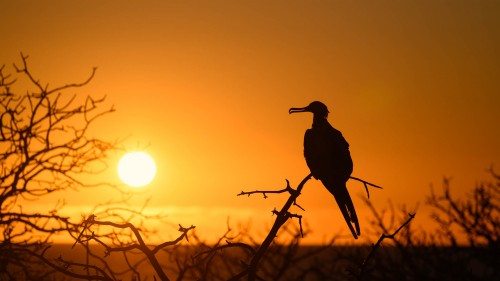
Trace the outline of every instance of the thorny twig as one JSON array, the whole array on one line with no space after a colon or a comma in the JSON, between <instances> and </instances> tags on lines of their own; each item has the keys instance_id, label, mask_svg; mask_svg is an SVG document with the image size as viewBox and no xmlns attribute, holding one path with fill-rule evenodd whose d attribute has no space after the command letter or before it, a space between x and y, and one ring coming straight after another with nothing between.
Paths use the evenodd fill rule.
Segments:
<instances>
[{"instance_id":1,"label":"thorny twig","mask_svg":"<svg viewBox=\"0 0 500 281\"><path fill-rule=\"evenodd\" d=\"M293 201L293 205L296 206L302 210L305 211L305 209L299 205L296 201L296 198L300 195L300 191L292 189L291 187L288 179L285 179L287 184L288 185L284 188L280 190L257 190L251 191L245 192L247 191L242 191L236 196L241 196L246 195L249 197L253 194L263 194L264 199L265 199L269 198L266 194L272 193L270 194L278 194L288 192L293 196L295 196L295 200ZM299 192L299 194L295 193Z\"/></svg>"},{"instance_id":2,"label":"thorny twig","mask_svg":"<svg viewBox=\"0 0 500 281\"><path fill-rule=\"evenodd\" d=\"M301 237L304 237L302 223L302 215L294 214L286 211L285 216L287 219L292 218L298 218L299 222L299 226ZM279 212L275 209L272 211L273 215L280 215L280 212Z\"/></svg>"},{"instance_id":3,"label":"thorny twig","mask_svg":"<svg viewBox=\"0 0 500 281\"><path fill-rule=\"evenodd\" d=\"M263 194L264 199L266 199L269 197L265 194L267 193L278 194L286 192L288 192L292 195L295 191L296 190L292 189L288 180L289 179L285 179L287 184L288 185L284 188L280 190L259 190L251 191L245 192L247 191L241 191L237 196L247 195L248 197L253 194Z\"/></svg>"},{"instance_id":4,"label":"thorny twig","mask_svg":"<svg viewBox=\"0 0 500 281\"><path fill-rule=\"evenodd\" d=\"M379 248L381 244L384 239L392 239L394 240L396 235L413 220L416 214L417 213L408 213L409 217L398 229L391 234L384 234L386 233L381 234L381 235L376 243L372 245L372 249L371 250L363 262L360 269L359 275L359 279L363 280L363 275L365 274L367 265L369 261L372 257L377 249Z\"/></svg>"},{"instance_id":5,"label":"thorny twig","mask_svg":"<svg viewBox=\"0 0 500 281\"><path fill-rule=\"evenodd\" d=\"M383 189L383 187L379 186L356 177L350 176L350 180L351 179L362 182L364 185L365 189L367 193L367 197L370 198L369 189L368 191L368 186L372 186L376 188Z\"/></svg>"}]
</instances>

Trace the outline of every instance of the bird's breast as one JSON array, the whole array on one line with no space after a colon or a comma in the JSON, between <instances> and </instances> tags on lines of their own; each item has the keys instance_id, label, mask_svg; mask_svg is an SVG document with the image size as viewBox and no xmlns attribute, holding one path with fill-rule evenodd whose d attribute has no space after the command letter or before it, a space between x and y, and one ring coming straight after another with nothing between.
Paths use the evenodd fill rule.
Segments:
<instances>
[{"instance_id":1,"label":"bird's breast","mask_svg":"<svg viewBox=\"0 0 500 281\"><path fill-rule=\"evenodd\" d=\"M304 155L306 162L314 177L318 179L325 179L330 177L341 178L348 178L352 172L353 166L347 143L341 135L336 134L336 130L329 133L321 130L317 130L313 128L306 131L304 138Z\"/></svg>"}]
</instances>

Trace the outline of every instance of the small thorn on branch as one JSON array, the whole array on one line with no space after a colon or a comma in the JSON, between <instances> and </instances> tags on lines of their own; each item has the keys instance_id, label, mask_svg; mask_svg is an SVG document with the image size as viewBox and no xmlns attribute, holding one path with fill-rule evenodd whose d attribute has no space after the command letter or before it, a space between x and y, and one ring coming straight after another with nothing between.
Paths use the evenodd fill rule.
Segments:
<instances>
[{"instance_id":1,"label":"small thorn on branch","mask_svg":"<svg viewBox=\"0 0 500 281\"><path fill-rule=\"evenodd\" d=\"M293 205L297 206L297 207L303 211L305 211L305 209L299 205L296 201L296 199L293 203Z\"/></svg>"},{"instance_id":2,"label":"small thorn on branch","mask_svg":"<svg viewBox=\"0 0 500 281\"><path fill-rule=\"evenodd\" d=\"M287 213L288 217L291 218L298 218L299 222L299 225L301 236L303 239L304 237L302 223L302 215L295 214L289 213Z\"/></svg>"},{"instance_id":3,"label":"small thorn on branch","mask_svg":"<svg viewBox=\"0 0 500 281\"><path fill-rule=\"evenodd\" d=\"M191 226L186 228L184 227L180 224L178 224L179 226L179 230L177 231L184 233L182 234L185 238L187 242L188 241L189 243L189 239L187 233L191 230L195 228L194 224L193 226L192 224Z\"/></svg>"},{"instance_id":4,"label":"small thorn on branch","mask_svg":"<svg viewBox=\"0 0 500 281\"><path fill-rule=\"evenodd\" d=\"M196 228L194 227L196 226L192 225L191 226L186 228L187 227L183 227L181 224L177 224L179 225L179 230L177 231L181 232L185 232L185 233L192 229Z\"/></svg>"}]
</instances>

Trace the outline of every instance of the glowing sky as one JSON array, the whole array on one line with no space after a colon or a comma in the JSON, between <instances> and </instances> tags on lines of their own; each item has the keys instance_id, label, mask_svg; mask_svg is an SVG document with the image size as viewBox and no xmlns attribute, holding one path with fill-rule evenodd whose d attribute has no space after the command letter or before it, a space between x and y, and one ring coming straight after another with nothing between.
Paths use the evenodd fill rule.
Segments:
<instances>
[{"instance_id":1,"label":"glowing sky","mask_svg":"<svg viewBox=\"0 0 500 281\"><path fill-rule=\"evenodd\" d=\"M19 52L29 55L32 72L44 82L53 86L85 80L94 65L98 67L97 76L82 92L108 98L108 105L115 105L117 112L102 119L92 132L106 140L124 139L123 146L129 150L143 148L154 157L157 164L157 177L137 201L152 195L151 206L165 210L185 210L169 216L173 223L199 224L199 233L223 231L227 217L253 220L253 228L262 229L271 222L270 211L284 199L241 198L234 196L241 191L259 188L283 188L286 177L295 185L309 172L302 155L303 134L313 119L308 115L288 115L288 107L302 107L314 100L322 100L330 109L329 121L342 132L350 144L355 167L353 175L372 181L385 187L384 191L372 190L372 200L382 208L390 199L396 206L422 203L431 183L439 187L443 176L452 176L453 193L460 194L480 180L488 179L487 168L500 165L500 5L497 1L97 1L0 1L0 64L19 63ZM309 182L299 200L317 237L328 236L344 225L333 199L318 182ZM364 191L360 184L352 181L349 185L359 214L365 209L359 197ZM78 193L79 201L67 199L71 207L94 203L95 191ZM115 167L121 153L109 159L110 170L102 177L117 182ZM113 196L112 191L99 197Z\"/></svg>"}]
</instances>

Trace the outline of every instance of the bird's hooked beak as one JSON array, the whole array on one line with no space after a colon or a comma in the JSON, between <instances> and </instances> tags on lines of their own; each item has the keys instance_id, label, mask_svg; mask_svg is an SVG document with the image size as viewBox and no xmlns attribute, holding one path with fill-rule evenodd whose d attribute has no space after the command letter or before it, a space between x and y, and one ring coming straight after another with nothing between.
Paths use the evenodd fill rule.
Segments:
<instances>
[{"instance_id":1,"label":"bird's hooked beak","mask_svg":"<svg viewBox=\"0 0 500 281\"><path fill-rule=\"evenodd\" d=\"M290 108L289 110L289 114L294 113L307 112L311 112L309 108L309 106L301 108Z\"/></svg>"}]
</instances>

